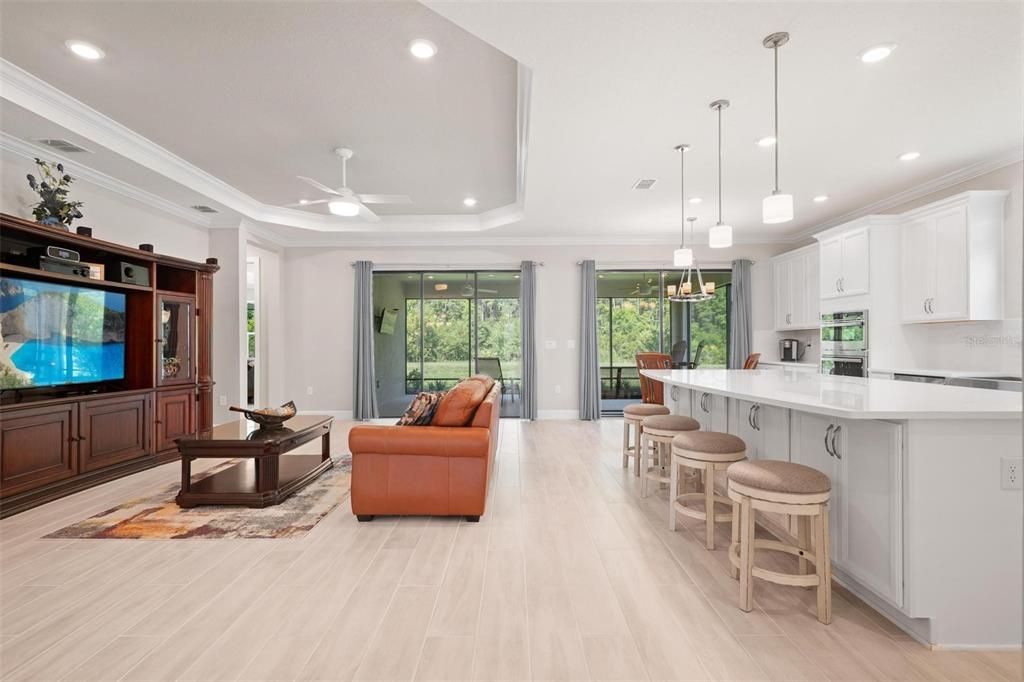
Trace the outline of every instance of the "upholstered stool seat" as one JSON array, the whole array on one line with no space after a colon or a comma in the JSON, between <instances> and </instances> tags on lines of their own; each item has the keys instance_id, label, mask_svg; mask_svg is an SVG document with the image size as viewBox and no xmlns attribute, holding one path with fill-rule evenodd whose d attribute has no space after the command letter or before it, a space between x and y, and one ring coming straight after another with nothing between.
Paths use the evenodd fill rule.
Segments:
<instances>
[{"instance_id":1,"label":"upholstered stool seat","mask_svg":"<svg viewBox=\"0 0 1024 682\"><path fill-rule=\"evenodd\" d=\"M629 458L634 456L634 474L639 477L641 461L640 453L644 418L652 416L666 416L670 414L669 408L662 404L646 403L628 404L623 411L623 444L622 451L624 468L629 467Z\"/></svg>"},{"instance_id":2,"label":"upholstered stool seat","mask_svg":"<svg viewBox=\"0 0 1024 682\"><path fill-rule=\"evenodd\" d=\"M670 409L663 405L644 403L628 404L624 409L624 414L628 415L635 418L641 418L654 415L670 415Z\"/></svg>"},{"instance_id":3,"label":"upholstered stool seat","mask_svg":"<svg viewBox=\"0 0 1024 682\"><path fill-rule=\"evenodd\" d=\"M689 417L681 415L662 414L645 417L642 422L641 434L642 446L640 457L641 469L641 497L647 497L649 481L653 480L659 484L670 484L671 446L674 437L683 432L694 431L700 428L700 423ZM649 466L648 458L652 456L656 459L654 466Z\"/></svg>"},{"instance_id":4,"label":"upholstered stool seat","mask_svg":"<svg viewBox=\"0 0 1024 682\"><path fill-rule=\"evenodd\" d=\"M715 502L732 506L730 500L720 495L716 495L714 491L716 472L724 471L730 464L746 459L746 445L742 439L727 433L704 431L687 431L674 436L672 443L672 458L670 473L669 530L675 530L677 513L705 521L705 546L709 549L715 549L714 523L733 520L732 513L715 513ZM703 478L703 491L678 494L679 467L699 471ZM703 502L703 509L686 504L698 500Z\"/></svg>"},{"instance_id":5,"label":"upholstered stool seat","mask_svg":"<svg viewBox=\"0 0 1024 682\"><path fill-rule=\"evenodd\" d=\"M740 580L740 608L746 612L752 609L753 576L782 585L816 587L818 620L827 625L831 620L831 579L829 521L828 507L831 483L826 474L807 466L780 460L759 460L734 463L727 468L728 496L734 503L732 538L729 555L733 576ZM774 540L754 539L755 515L757 510L788 514L797 517L798 536L797 545ZM798 557L798 574L793 574L767 570L754 565L754 556L757 549L786 552ZM808 574L808 561L815 565L815 574Z\"/></svg>"}]
</instances>

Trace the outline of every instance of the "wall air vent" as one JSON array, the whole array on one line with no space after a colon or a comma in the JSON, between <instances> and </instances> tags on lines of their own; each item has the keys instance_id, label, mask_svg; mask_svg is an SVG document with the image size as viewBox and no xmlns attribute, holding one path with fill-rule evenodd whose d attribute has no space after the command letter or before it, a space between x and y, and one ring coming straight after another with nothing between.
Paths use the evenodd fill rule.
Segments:
<instances>
[{"instance_id":1,"label":"wall air vent","mask_svg":"<svg viewBox=\"0 0 1024 682\"><path fill-rule=\"evenodd\" d=\"M34 141L40 144L54 149L64 153L92 153L91 150L84 148L64 139L36 139Z\"/></svg>"},{"instance_id":2,"label":"wall air vent","mask_svg":"<svg viewBox=\"0 0 1024 682\"><path fill-rule=\"evenodd\" d=\"M647 190L653 187L657 180L648 178L643 180L643 178L636 181L632 187L632 189L641 190Z\"/></svg>"},{"instance_id":3,"label":"wall air vent","mask_svg":"<svg viewBox=\"0 0 1024 682\"><path fill-rule=\"evenodd\" d=\"M210 214L219 212L215 209L205 205L192 205L191 208L201 213Z\"/></svg>"}]
</instances>

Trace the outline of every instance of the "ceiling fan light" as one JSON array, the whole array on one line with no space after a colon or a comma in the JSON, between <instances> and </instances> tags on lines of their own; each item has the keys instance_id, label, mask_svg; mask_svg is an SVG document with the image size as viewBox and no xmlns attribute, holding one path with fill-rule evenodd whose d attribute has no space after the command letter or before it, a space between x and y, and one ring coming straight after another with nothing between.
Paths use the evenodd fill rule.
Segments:
<instances>
[{"instance_id":1,"label":"ceiling fan light","mask_svg":"<svg viewBox=\"0 0 1024 682\"><path fill-rule=\"evenodd\" d=\"M712 248L730 248L733 244L733 230L732 226L724 224L718 224L711 227L709 231L709 246Z\"/></svg>"},{"instance_id":2,"label":"ceiling fan light","mask_svg":"<svg viewBox=\"0 0 1024 682\"><path fill-rule=\"evenodd\" d=\"M794 216L793 199L792 195L779 193L773 193L763 199L762 212L763 222L766 224L773 224L787 222L792 220Z\"/></svg>"},{"instance_id":3,"label":"ceiling fan light","mask_svg":"<svg viewBox=\"0 0 1024 682\"><path fill-rule=\"evenodd\" d=\"M688 267L692 266L694 258L693 255L693 249L682 247L674 250L673 263L675 267Z\"/></svg>"},{"instance_id":4,"label":"ceiling fan light","mask_svg":"<svg viewBox=\"0 0 1024 682\"><path fill-rule=\"evenodd\" d=\"M332 214L344 217L353 217L358 215L360 210L359 204L349 200L333 200L328 203L328 209Z\"/></svg>"}]
</instances>

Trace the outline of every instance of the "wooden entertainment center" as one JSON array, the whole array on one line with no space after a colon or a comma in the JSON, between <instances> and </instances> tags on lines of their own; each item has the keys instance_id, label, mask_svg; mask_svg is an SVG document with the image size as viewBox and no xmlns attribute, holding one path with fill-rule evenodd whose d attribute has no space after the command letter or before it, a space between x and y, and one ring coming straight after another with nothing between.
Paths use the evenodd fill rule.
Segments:
<instances>
[{"instance_id":1,"label":"wooden entertainment center","mask_svg":"<svg viewBox=\"0 0 1024 682\"><path fill-rule=\"evenodd\" d=\"M199 263L107 242L0 213L0 276L90 288L125 293L124 379L99 385L71 385L53 389L5 388L0 394L0 519L88 487L179 458L174 439L212 427L212 279L218 268L215 258ZM42 270L34 253L50 245L79 252L82 262L104 264L103 280Z\"/></svg>"}]
</instances>

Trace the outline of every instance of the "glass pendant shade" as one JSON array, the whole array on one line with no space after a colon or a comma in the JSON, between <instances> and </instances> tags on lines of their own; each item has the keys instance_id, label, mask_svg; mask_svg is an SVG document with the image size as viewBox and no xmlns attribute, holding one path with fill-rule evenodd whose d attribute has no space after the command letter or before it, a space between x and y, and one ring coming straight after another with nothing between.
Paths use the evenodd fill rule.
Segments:
<instances>
[{"instance_id":1,"label":"glass pendant shade","mask_svg":"<svg viewBox=\"0 0 1024 682\"><path fill-rule=\"evenodd\" d=\"M676 248L674 252L673 262L675 267L690 267L693 263L693 250L689 248Z\"/></svg>"},{"instance_id":2,"label":"glass pendant shade","mask_svg":"<svg viewBox=\"0 0 1024 682\"><path fill-rule=\"evenodd\" d=\"M763 223L768 224L782 223L792 220L794 216L792 195L779 193L773 193L763 199Z\"/></svg>"},{"instance_id":3,"label":"glass pendant shade","mask_svg":"<svg viewBox=\"0 0 1024 682\"><path fill-rule=\"evenodd\" d=\"M353 217L359 214L360 207L357 203L346 200L333 200L328 203L328 209L332 214L345 217Z\"/></svg>"},{"instance_id":4,"label":"glass pendant shade","mask_svg":"<svg viewBox=\"0 0 1024 682\"><path fill-rule=\"evenodd\" d=\"M733 230L732 226L723 224L718 224L711 227L709 231L709 246L712 248L727 248L733 246Z\"/></svg>"}]
</instances>

